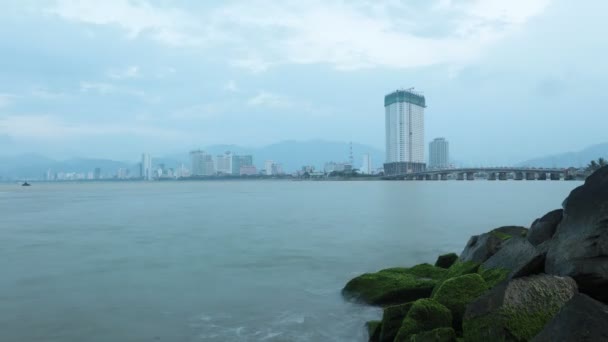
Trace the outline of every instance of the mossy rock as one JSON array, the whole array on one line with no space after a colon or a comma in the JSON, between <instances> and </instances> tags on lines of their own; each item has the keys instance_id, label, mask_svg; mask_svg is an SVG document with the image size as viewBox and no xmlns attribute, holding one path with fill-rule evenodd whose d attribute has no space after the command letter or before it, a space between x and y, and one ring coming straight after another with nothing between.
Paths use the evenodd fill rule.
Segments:
<instances>
[{"instance_id":1,"label":"mossy rock","mask_svg":"<svg viewBox=\"0 0 608 342\"><path fill-rule=\"evenodd\" d=\"M454 253L450 253L448 254L440 255L437 259L434 266L447 269L451 267L458 259L458 255Z\"/></svg>"},{"instance_id":2,"label":"mossy rock","mask_svg":"<svg viewBox=\"0 0 608 342\"><path fill-rule=\"evenodd\" d=\"M443 282L449 279L457 277L468 274L477 273L481 264L469 261L465 262L460 261L456 261L447 271L442 279L438 282L436 286L431 293L433 297Z\"/></svg>"},{"instance_id":3,"label":"mossy rock","mask_svg":"<svg viewBox=\"0 0 608 342\"><path fill-rule=\"evenodd\" d=\"M432 298L446 307L451 311L453 318L453 326L456 331L462 331L462 321L465 311L467 305L485 292L488 288L487 284L479 274L473 273L449 279L442 284Z\"/></svg>"},{"instance_id":4,"label":"mossy rock","mask_svg":"<svg viewBox=\"0 0 608 342\"><path fill-rule=\"evenodd\" d=\"M451 328L447 328L439 328L428 331L422 332L414 335L410 337L410 342L457 342L456 332Z\"/></svg>"},{"instance_id":5,"label":"mossy rock","mask_svg":"<svg viewBox=\"0 0 608 342\"><path fill-rule=\"evenodd\" d=\"M369 321L367 322L366 323L366 327L368 332L369 338L369 342L378 342L379 340L381 328L381 322L379 321Z\"/></svg>"},{"instance_id":6,"label":"mossy rock","mask_svg":"<svg viewBox=\"0 0 608 342\"><path fill-rule=\"evenodd\" d=\"M400 329L394 341L397 342L408 342L412 336L421 332L428 331L438 328L447 327L451 327L452 323L452 316L450 310L436 301L431 299L418 299L412 306L404 320Z\"/></svg>"},{"instance_id":7,"label":"mossy rock","mask_svg":"<svg viewBox=\"0 0 608 342\"><path fill-rule=\"evenodd\" d=\"M403 321L413 304L413 302L409 303L403 304L386 307L383 312L381 329L380 336L380 342L393 342L401 326Z\"/></svg>"},{"instance_id":8,"label":"mossy rock","mask_svg":"<svg viewBox=\"0 0 608 342\"><path fill-rule=\"evenodd\" d=\"M490 269L486 269L480 266L478 272L485 281L488 287L488 288L492 288L504 281L508 278L511 271L506 269L498 268Z\"/></svg>"},{"instance_id":9,"label":"mossy rock","mask_svg":"<svg viewBox=\"0 0 608 342\"><path fill-rule=\"evenodd\" d=\"M357 277L348 282L342 291L342 293L346 298L358 300L365 303L373 305L385 305L400 304L412 301L421 298L428 298L440 279L442 279L447 270L427 264L423 264L408 268L393 268L387 269L374 273L367 273Z\"/></svg>"},{"instance_id":10,"label":"mossy rock","mask_svg":"<svg viewBox=\"0 0 608 342\"><path fill-rule=\"evenodd\" d=\"M513 236L496 230L492 230L494 231L491 231L491 234L495 236L504 241L505 241L513 237ZM520 234L524 233L526 231L522 231Z\"/></svg>"}]
</instances>

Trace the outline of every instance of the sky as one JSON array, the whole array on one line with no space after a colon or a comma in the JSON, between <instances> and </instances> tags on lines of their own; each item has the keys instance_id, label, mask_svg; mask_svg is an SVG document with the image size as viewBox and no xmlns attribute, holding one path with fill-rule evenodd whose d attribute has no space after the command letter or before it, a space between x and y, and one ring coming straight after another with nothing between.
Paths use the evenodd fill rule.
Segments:
<instances>
[{"instance_id":1,"label":"sky","mask_svg":"<svg viewBox=\"0 0 608 342\"><path fill-rule=\"evenodd\" d=\"M84 157L136 160L143 151L158 155L180 153L218 143L257 147L285 140L353 141L384 149L384 95L396 89L413 87L427 98L425 141L441 136L449 139L452 157L461 162L484 165L505 165L538 156L582 149L586 146L608 141L608 103L604 100L608 76L607 1L596 0L392 0L222 1L116 0L92 1L3 0L0 17L0 155L33 152L57 158Z\"/></svg>"}]
</instances>

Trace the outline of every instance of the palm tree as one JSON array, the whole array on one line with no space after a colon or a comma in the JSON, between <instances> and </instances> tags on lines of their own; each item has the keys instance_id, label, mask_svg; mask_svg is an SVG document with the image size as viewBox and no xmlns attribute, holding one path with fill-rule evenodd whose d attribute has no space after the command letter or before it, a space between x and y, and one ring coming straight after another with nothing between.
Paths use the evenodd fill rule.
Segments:
<instances>
[{"instance_id":1,"label":"palm tree","mask_svg":"<svg viewBox=\"0 0 608 342\"><path fill-rule=\"evenodd\" d=\"M600 158L599 157L598 162L599 167L602 167L608 165L608 163L604 158Z\"/></svg>"},{"instance_id":2,"label":"palm tree","mask_svg":"<svg viewBox=\"0 0 608 342\"><path fill-rule=\"evenodd\" d=\"M593 172L597 170L599 168L598 163L594 160L592 160L587 167L587 170Z\"/></svg>"}]
</instances>

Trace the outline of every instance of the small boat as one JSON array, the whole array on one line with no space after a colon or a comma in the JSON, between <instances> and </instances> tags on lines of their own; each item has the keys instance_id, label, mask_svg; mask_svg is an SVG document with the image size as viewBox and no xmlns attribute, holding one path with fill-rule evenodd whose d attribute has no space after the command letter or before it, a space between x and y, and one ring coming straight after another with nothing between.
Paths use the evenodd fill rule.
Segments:
<instances>
[{"instance_id":1,"label":"small boat","mask_svg":"<svg viewBox=\"0 0 608 342\"><path fill-rule=\"evenodd\" d=\"M31 184L30 184L26 181L21 185L24 186L31 186Z\"/></svg>"}]
</instances>

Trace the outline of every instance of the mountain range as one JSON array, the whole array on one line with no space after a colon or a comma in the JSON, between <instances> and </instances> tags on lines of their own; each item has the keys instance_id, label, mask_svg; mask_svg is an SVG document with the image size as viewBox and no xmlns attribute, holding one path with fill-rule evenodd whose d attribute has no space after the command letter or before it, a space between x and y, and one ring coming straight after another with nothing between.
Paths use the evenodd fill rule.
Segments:
<instances>
[{"instance_id":1,"label":"mountain range","mask_svg":"<svg viewBox=\"0 0 608 342\"><path fill-rule=\"evenodd\" d=\"M540 157L524 161L516 166L544 167L553 168L553 167L560 168L564 168L573 166L576 167L584 167L592 160L596 160L601 157L608 159L608 143L603 143L601 144L593 145L579 151L570 152Z\"/></svg>"}]
</instances>

